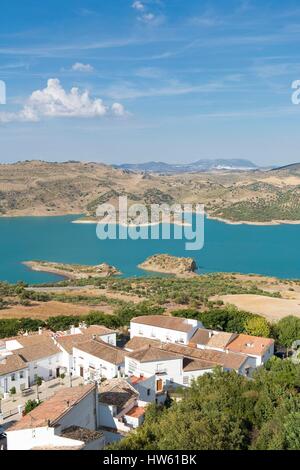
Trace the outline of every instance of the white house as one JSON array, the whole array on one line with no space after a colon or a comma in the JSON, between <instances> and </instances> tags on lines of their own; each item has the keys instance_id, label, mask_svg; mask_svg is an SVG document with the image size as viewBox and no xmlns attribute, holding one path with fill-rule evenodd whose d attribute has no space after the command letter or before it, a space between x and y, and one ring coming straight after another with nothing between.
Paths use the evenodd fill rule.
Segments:
<instances>
[{"instance_id":1,"label":"white house","mask_svg":"<svg viewBox=\"0 0 300 470\"><path fill-rule=\"evenodd\" d=\"M234 340L230 342L227 346L228 351L236 353L242 354L248 357L248 361L253 368L257 367L267 362L267 360L274 355L274 340L269 338L257 337L243 334L239 334Z\"/></svg>"},{"instance_id":2,"label":"white house","mask_svg":"<svg viewBox=\"0 0 300 470\"><path fill-rule=\"evenodd\" d=\"M164 403L166 399L167 393L166 388L158 375L154 375L147 377L143 375L138 376L132 375L127 378L127 381L133 386L139 395L139 402L144 406L150 403Z\"/></svg>"},{"instance_id":3,"label":"white house","mask_svg":"<svg viewBox=\"0 0 300 470\"><path fill-rule=\"evenodd\" d=\"M7 450L54 449L62 450L69 449L102 449L105 444L104 435L100 432L96 432L98 425L98 414L97 389L95 385L87 385L60 390L52 397L45 401L36 408L7 430Z\"/></svg>"},{"instance_id":4,"label":"white house","mask_svg":"<svg viewBox=\"0 0 300 470\"><path fill-rule=\"evenodd\" d=\"M139 394L125 379L119 378L117 379L107 380L101 383L99 387L99 393L98 397L99 407L99 420L101 428L106 434L106 436L110 436L107 432L115 430L120 433L126 433L139 426L144 422L145 408L139 401Z\"/></svg>"},{"instance_id":5,"label":"white house","mask_svg":"<svg viewBox=\"0 0 300 470\"><path fill-rule=\"evenodd\" d=\"M211 371L218 366L227 371L233 370L242 375L249 375L253 367L248 357L242 354L229 351L222 351L206 349L202 349L174 343L164 343L146 338L137 337L131 339L125 346L126 349L137 354L149 347L162 350L176 355L182 359L182 377L177 379L177 384L190 385L191 380ZM129 359L125 359L125 370L130 376L131 370L126 364ZM132 375L137 375L134 371Z\"/></svg>"},{"instance_id":6,"label":"white house","mask_svg":"<svg viewBox=\"0 0 300 470\"><path fill-rule=\"evenodd\" d=\"M80 344L92 339L98 339L104 342L113 346L116 346L116 332L105 327L97 325L92 325L88 327L84 326L79 328L71 327L71 330L68 332L62 332L58 333L53 336L53 340L54 342L62 352L61 359L61 365L65 368L68 373L74 373L73 352L73 347L81 346Z\"/></svg>"},{"instance_id":7,"label":"white house","mask_svg":"<svg viewBox=\"0 0 300 470\"><path fill-rule=\"evenodd\" d=\"M124 362L125 352L121 349L115 346L110 345L99 340L93 339L84 342L73 348L74 374L83 377L85 381L98 381L102 378L112 379L121 375L124 373Z\"/></svg>"},{"instance_id":8,"label":"white house","mask_svg":"<svg viewBox=\"0 0 300 470\"><path fill-rule=\"evenodd\" d=\"M60 375L61 359L61 352L50 336L45 334L40 334L36 335L26 335L6 340L5 345L7 352L18 355L27 363L28 375L28 386L34 384L37 376L46 381L59 376Z\"/></svg>"},{"instance_id":9,"label":"white house","mask_svg":"<svg viewBox=\"0 0 300 470\"><path fill-rule=\"evenodd\" d=\"M191 346L195 346L200 349L209 349L224 352L229 344L239 335L236 333L231 333L202 328L198 328L195 333L191 339L189 345Z\"/></svg>"},{"instance_id":10,"label":"white house","mask_svg":"<svg viewBox=\"0 0 300 470\"><path fill-rule=\"evenodd\" d=\"M164 342L178 343L187 345L194 334L198 327L203 325L198 321L193 319L189 319L156 315L147 315L145 316L140 316L132 319L130 323L130 338L137 337L144 337L158 340Z\"/></svg>"},{"instance_id":11,"label":"white house","mask_svg":"<svg viewBox=\"0 0 300 470\"><path fill-rule=\"evenodd\" d=\"M4 355L0 355L0 396L6 398L11 390L14 388L17 394L28 387L28 372L27 363L17 354L10 354Z\"/></svg>"},{"instance_id":12,"label":"white house","mask_svg":"<svg viewBox=\"0 0 300 470\"><path fill-rule=\"evenodd\" d=\"M156 393L164 393L166 387L167 387L171 384L182 384L183 370L183 356L169 351L165 351L159 348L151 346L146 346L143 348L127 354L125 358L125 374L129 376L142 377L148 378L154 376L156 377Z\"/></svg>"}]
</instances>

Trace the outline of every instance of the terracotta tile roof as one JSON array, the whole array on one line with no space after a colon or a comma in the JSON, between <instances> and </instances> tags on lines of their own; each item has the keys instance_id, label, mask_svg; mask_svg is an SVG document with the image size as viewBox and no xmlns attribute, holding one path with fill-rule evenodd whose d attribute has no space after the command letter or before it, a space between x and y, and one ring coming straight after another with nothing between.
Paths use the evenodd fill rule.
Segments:
<instances>
[{"instance_id":1,"label":"terracotta tile roof","mask_svg":"<svg viewBox=\"0 0 300 470\"><path fill-rule=\"evenodd\" d=\"M80 328L82 334L95 335L99 335L99 336L116 333L116 331L114 330L112 330L104 326L100 325L91 325L86 328Z\"/></svg>"},{"instance_id":2,"label":"terracotta tile roof","mask_svg":"<svg viewBox=\"0 0 300 470\"><path fill-rule=\"evenodd\" d=\"M109 329L102 326L95 325L91 325L91 326L85 329L81 329L82 333L57 337L55 338L59 345L66 351L70 354L72 354L73 348L80 344L92 339L94 335L101 337L103 335L115 333L115 331Z\"/></svg>"},{"instance_id":3,"label":"terracotta tile roof","mask_svg":"<svg viewBox=\"0 0 300 470\"><path fill-rule=\"evenodd\" d=\"M158 344L160 344L160 341L147 338L143 337L138 337L136 336L129 340L125 345L125 349L127 349L131 351L136 351L134 350L140 349L148 345L152 345L157 347Z\"/></svg>"},{"instance_id":4,"label":"terracotta tile roof","mask_svg":"<svg viewBox=\"0 0 300 470\"><path fill-rule=\"evenodd\" d=\"M217 332L212 335L207 344L207 346L212 347L225 349L230 342L234 340L237 336L237 334L235 333L221 332Z\"/></svg>"},{"instance_id":5,"label":"terracotta tile roof","mask_svg":"<svg viewBox=\"0 0 300 470\"><path fill-rule=\"evenodd\" d=\"M130 411L125 414L127 416L135 418L138 418L144 415L145 413L145 409L144 407L134 406Z\"/></svg>"},{"instance_id":6,"label":"terracotta tile roof","mask_svg":"<svg viewBox=\"0 0 300 470\"><path fill-rule=\"evenodd\" d=\"M40 335L35 335L21 336L9 338L5 341L16 341L20 344L20 348L12 350L12 352L19 355L27 362L33 361L51 356L60 352L58 347L50 336L42 334Z\"/></svg>"},{"instance_id":7,"label":"terracotta tile roof","mask_svg":"<svg viewBox=\"0 0 300 470\"><path fill-rule=\"evenodd\" d=\"M52 356L61 352L57 345L56 346L51 338L44 338L48 341L43 341L37 344L31 346L27 346L21 349L16 350L16 353L20 355L26 362L31 362L48 357Z\"/></svg>"},{"instance_id":8,"label":"terracotta tile roof","mask_svg":"<svg viewBox=\"0 0 300 470\"><path fill-rule=\"evenodd\" d=\"M199 344L207 346L214 348L220 348L225 349L226 347L237 335L236 333L231 333L220 331L215 331L207 329L202 328L198 328L198 329L190 340L190 344Z\"/></svg>"},{"instance_id":9,"label":"terracotta tile roof","mask_svg":"<svg viewBox=\"0 0 300 470\"><path fill-rule=\"evenodd\" d=\"M238 370L247 359L244 355L233 352L224 352L212 350L202 349L171 343L163 343L159 341L156 341L156 345L155 347L178 355L184 357L196 359L201 360L203 367L201 368L210 368L218 365L227 368L231 369ZM141 345L143 341L146 348L148 345L148 338L139 338L138 344ZM133 338L131 339L131 345L134 345ZM130 358L132 353L127 353ZM138 352L141 350L139 349L134 352ZM155 340L151 340L152 343Z\"/></svg>"},{"instance_id":10,"label":"terracotta tile roof","mask_svg":"<svg viewBox=\"0 0 300 470\"><path fill-rule=\"evenodd\" d=\"M245 356L232 352L224 352L212 350L189 348L191 347L174 344L169 343L167 344L163 344L163 349L174 352L189 357L197 359L204 361L209 365L218 365L230 369L238 370L243 364L247 359Z\"/></svg>"},{"instance_id":11,"label":"terracotta tile roof","mask_svg":"<svg viewBox=\"0 0 300 470\"><path fill-rule=\"evenodd\" d=\"M11 373L27 368L27 365L25 361L17 354L13 354L0 358L0 376L3 375Z\"/></svg>"},{"instance_id":12,"label":"terracotta tile roof","mask_svg":"<svg viewBox=\"0 0 300 470\"><path fill-rule=\"evenodd\" d=\"M58 424L60 418L66 414L93 390L95 390L95 384L91 384L87 385L62 389L46 401L42 402L39 406L23 417L8 430L13 431L48 426L52 427Z\"/></svg>"},{"instance_id":13,"label":"terracotta tile roof","mask_svg":"<svg viewBox=\"0 0 300 470\"><path fill-rule=\"evenodd\" d=\"M51 335L45 334L44 333L40 335L39 334L18 336L17 337L7 338L6 341L16 340L23 347L29 347L44 344L49 344L51 341L53 345L53 342L51 338Z\"/></svg>"},{"instance_id":14,"label":"terracotta tile roof","mask_svg":"<svg viewBox=\"0 0 300 470\"><path fill-rule=\"evenodd\" d=\"M149 345L145 347L127 354L131 358L136 360L142 363L159 361L172 360L180 359L181 357L179 354L171 352L168 350L164 350L159 347L154 347Z\"/></svg>"},{"instance_id":15,"label":"terracotta tile roof","mask_svg":"<svg viewBox=\"0 0 300 470\"><path fill-rule=\"evenodd\" d=\"M216 364L208 363L209 362L203 360L190 358L188 357L184 357L183 362L183 371L186 372L191 371L208 369L208 370L213 368Z\"/></svg>"},{"instance_id":16,"label":"terracotta tile roof","mask_svg":"<svg viewBox=\"0 0 300 470\"><path fill-rule=\"evenodd\" d=\"M103 432L99 431L92 430L78 426L73 425L63 430L60 434L61 436L66 438L84 442L86 444L93 441L103 438L104 436Z\"/></svg>"},{"instance_id":17,"label":"terracotta tile roof","mask_svg":"<svg viewBox=\"0 0 300 470\"><path fill-rule=\"evenodd\" d=\"M132 385L135 385L146 380L147 380L147 378L143 376L138 377L134 376L130 376L130 381Z\"/></svg>"},{"instance_id":18,"label":"terracotta tile roof","mask_svg":"<svg viewBox=\"0 0 300 470\"><path fill-rule=\"evenodd\" d=\"M81 351L83 351L93 356L101 359L112 364L118 365L124 362L125 355L125 351L117 347L108 344L100 340L92 339L81 343L74 347Z\"/></svg>"},{"instance_id":19,"label":"terracotta tile roof","mask_svg":"<svg viewBox=\"0 0 300 470\"><path fill-rule=\"evenodd\" d=\"M205 345L208 343L209 339L209 331L211 330L206 329L198 328L192 337L189 342L193 344L200 344Z\"/></svg>"},{"instance_id":20,"label":"terracotta tile roof","mask_svg":"<svg viewBox=\"0 0 300 470\"><path fill-rule=\"evenodd\" d=\"M234 352L252 355L258 356L262 356L270 346L274 345L274 340L269 338L257 337L243 334L239 334L227 347L227 349Z\"/></svg>"},{"instance_id":21,"label":"terracotta tile roof","mask_svg":"<svg viewBox=\"0 0 300 470\"><path fill-rule=\"evenodd\" d=\"M124 379L114 379L110 380L107 380L101 383L99 387L99 402L109 405L114 405L121 409L125 407L130 401L136 400L138 396L138 392Z\"/></svg>"},{"instance_id":22,"label":"terracotta tile roof","mask_svg":"<svg viewBox=\"0 0 300 470\"><path fill-rule=\"evenodd\" d=\"M135 323L148 325L168 329L174 330L187 333L191 331L195 327L188 323L187 319L160 315L146 315L144 316L140 316L132 319L131 322Z\"/></svg>"}]
</instances>

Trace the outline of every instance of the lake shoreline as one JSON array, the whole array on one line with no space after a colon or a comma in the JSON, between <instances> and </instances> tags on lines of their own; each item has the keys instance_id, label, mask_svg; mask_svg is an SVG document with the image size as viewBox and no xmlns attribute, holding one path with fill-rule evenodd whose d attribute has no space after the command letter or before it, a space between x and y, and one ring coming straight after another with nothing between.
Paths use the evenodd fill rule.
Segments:
<instances>
[{"instance_id":1,"label":"lake shoreline","mask_svg":"<svg viewBox=\"0 0 300 470\"><path fill-rule=\"evenodd\" d=\"M52 217L79 217L71 221L72 224L92 224L97 225L99 222L93 219L84 219L85 215L82 213L82 219L80 218L81 214L69 213L64 213L61 212L53 214L46 213L32 214L0 214L0 220L3 219L33 218L46 217L50 219ZM228 219L211 215L206 212L205 215L207 219L214 220L225 224L232 225L266 226L293 225L300 225L300 220L276 220L276 219L269 221L249 221L245 220L235 221ZM127 227L148 227L157 225L167 223L167 221L160 221L160 222L140 224L115 224ZM192 226L187 222L175 221L171 221L171 224L182 226Z\"/></svg>"}]
</instances>

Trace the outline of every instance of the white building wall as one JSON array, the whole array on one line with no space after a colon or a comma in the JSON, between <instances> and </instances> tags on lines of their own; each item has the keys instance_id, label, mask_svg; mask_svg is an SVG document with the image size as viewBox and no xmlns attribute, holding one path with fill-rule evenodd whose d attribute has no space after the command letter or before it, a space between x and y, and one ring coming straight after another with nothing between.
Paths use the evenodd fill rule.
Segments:
<instances>
[{"instance_id":1,"label":"white building wall","mask_svg":"<svg viewBox=\"0 0 300 470\"><path fill-rule=\"evenodd\" d=\"M184 386L190 386L193 380L196 380L197 378L202 376L207 373L212 373L213 371L213 369L205 369L203 370L199 370L183 372L183 380L182 382Z\"/></svg>"},{"instance_id":2,"label":"white building wall","mask_svg":"<svg viewBox=\"0 0 300 470\"><path fill-rule=\"evenodd\" d=\"M101 340L111 345L116 346L116 333L109 333L111 334L101 335L100 338Z\"/></svg>"},{"instance_id":3,"label":"white building wall","mask_svg":"<svg viewBox=\"0 0 300 470\"><path fill-rule=\"evenodd\" d=\"M51 380L56 377L56 371L61 365L61 361L62 355L60 352L54 355L34 361L28 363L29 377L29 385L34 384L36 376L40 377L45 381Z\"/></svg>"},{"instance_id":4,"label":"white building wall","mask_svg":"<svg viewBox=\"0 0 300 470\"><path fill-rule=\"evenodd\" d=\"M83 367L83 377L85 381L92 380L98 380L103 377L109 379L115 378L124 371L124 365L117 366L94 356L79 349L74 347L73 349L74 367L74 374L80 377L80 367Z\"/></svg>"},{"instance_id":5,"label":"white building wall","mask_svg":"<svg viewBox=\"0 0 300 470\"><path fill-rule=\"evenodd\" d=\"M189 340L192 336L197 328L196 326L191 333L180 332L180 331L151 326L138 323L131 322L130 327L130 338L137 337L144 337L157 340L164 342L178 343L183 344L188 344Z\"/></svg>"},{"instance_id":6,"label":"white building wall","mask_svg":"<svg viewBox=\"0 0 300 470\"><path fill-rule=\"evenodd\" d=\"M165 383L167 380L176 383L182 383L182 358L175 358L171 360L160 361L150 362L145 362L141 363L129 357L125 357L125 374L131 376L129 375L134 375L138 377L143 374L146 377L150 377L154 375L158 375L162 378Z\"/></svg>"},{"instance_id":7,"label":"white building wall","mask_svg":"<svg viewBox=\"0 0 300 470\"><path fill-rule=\"evenodd\" d=\"M22 390L28 388L29 385L28 380L28 370L27 368L19 371L14 372L0 376L0 394L4 395L5 394L10 392L11 388L15 387L16 388L16 392L18 393Z\"/></svg>"},{"instance_id":8,"label":"white building wall","mask_svg":"<svg viewBox=\"0 0 300 470\"><path fill-rule=\"evenodd\" d=\"M59 425L56 429L56 433L58 434L64 429L70 426L74 425L93 430L97 429L97 404L95 390L93 390L75 406L70 408L69 412L59 420Z\"/></svg>"},{"instance_id":9,"label":"white building wall","mask_svg":"<svg viewBox=\"0 0 300 470\"><path fill-rule=\"evenodd\" d=\"M58 436L54 434L54 428L44 427L28 429L23 430L11 431L7 431L7 446L8 450L29 450L36 447L46 447L50 446L67 447L76 447L84 444L80 441L79 441Z\"/></svg>"},{"instance_id":10,"label":"white building wall","mask_svg":"<svg viewBox=\"0 0 300 470\"><path fill-rule=\"evenodd\" d=\"M104 403L99 403L99 422L100 426L102 426L113 429L116 429L116 427L114 419L113 419L116 412L115 407L112 405L108 405Z\"/></svg>"},{"instance_id":11,"label":"white building wall","mask_svg":"<svg viewBox=\"0 0 300 470\"><path fill-rule=\"evenodd\" d=\"M133 384L129 381L130 385L135 388L139 394L139 399L143 404L150 403L154 403L156 399L156 376L154 375L146 379L135 384Z\"/></svg>"}]
</instances>

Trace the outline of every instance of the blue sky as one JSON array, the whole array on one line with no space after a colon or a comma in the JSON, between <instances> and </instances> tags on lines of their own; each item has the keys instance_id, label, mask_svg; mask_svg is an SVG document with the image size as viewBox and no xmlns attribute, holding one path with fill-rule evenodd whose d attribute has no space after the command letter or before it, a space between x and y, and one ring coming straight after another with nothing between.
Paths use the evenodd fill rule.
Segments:
<instances>
[{"instance_id":1,"label":"blue sky","mask_svg":"<svg viewBox=\"0 0 300 470\"><path fill-rule=\"evenodd\" d=\"M288 163L300 160L300 106L291 104L292 82L300 78L300 6L298 0L248 0L143 0L139 1L129 0L43 0L1 0L0 56L0 79L6 82L8 103L0 106L0 160L9 162L27 159L38 159L58 161L73 159L114 163L156 160L175 162L188 162L203 158L248 158L261 165Z\"/></svg>"}]
</instances>

